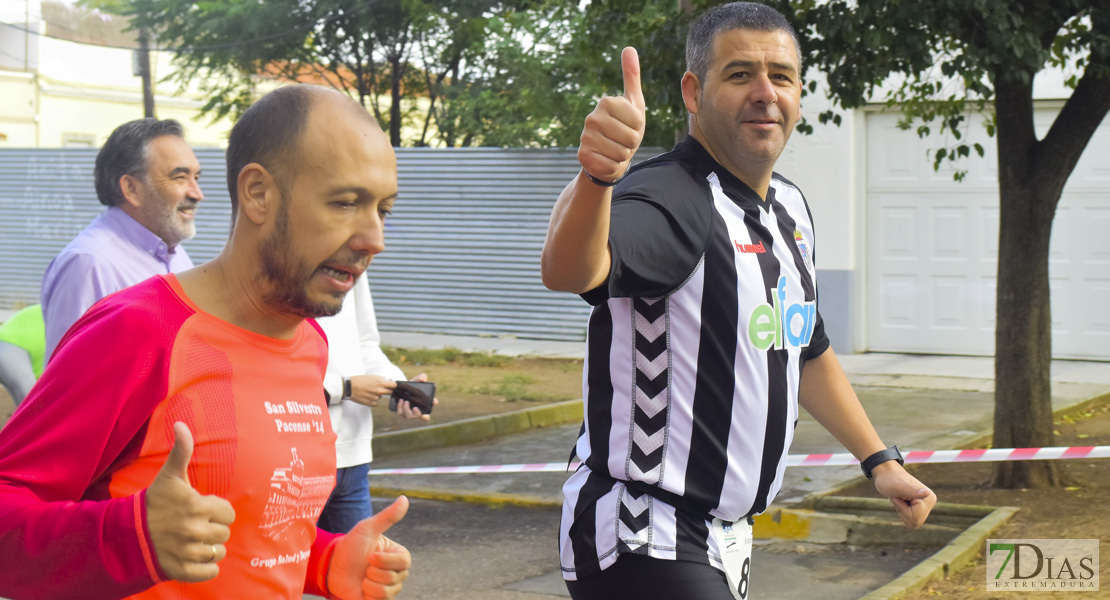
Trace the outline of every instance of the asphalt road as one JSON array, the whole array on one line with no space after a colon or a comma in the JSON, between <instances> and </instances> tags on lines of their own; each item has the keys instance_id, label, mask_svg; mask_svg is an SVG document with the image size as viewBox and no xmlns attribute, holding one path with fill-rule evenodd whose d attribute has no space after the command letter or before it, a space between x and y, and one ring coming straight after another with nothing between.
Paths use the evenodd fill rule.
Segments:
<instances>
[{"instance_id":1,"label":"asphalt road","mask_svg":"<svg viewBox=\"0 0 1110 600\"><path fill-rule=\"evenodd\" d=\"M494 600L543 600L569 597L559 575L557 550L558 510L511 507L493 508L475 504L413 499L406 519L390 530L389 536L407 546L414 556L414 567L400 597L409 599ZM875 548L781 543L758 543L753 556L752 598L786 600L854 600L890 581L936 550L895 547ZM375 500L375 510L383 509L392 498Z\"/></svg>"}]
</instances>

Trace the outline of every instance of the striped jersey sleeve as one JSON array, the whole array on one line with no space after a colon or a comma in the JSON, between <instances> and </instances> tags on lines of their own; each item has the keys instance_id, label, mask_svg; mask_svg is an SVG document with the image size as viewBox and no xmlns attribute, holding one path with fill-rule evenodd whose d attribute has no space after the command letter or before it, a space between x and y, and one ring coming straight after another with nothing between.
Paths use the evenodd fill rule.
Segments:
<instances>
[{"instance_id":1,"label":"striped jersey sleeve","mask_svg":"<svg viewBox=\"0 0 1110 600\"><path fill-rule=\"evenodd\" d=\"M584 375L585 425L575 449L583 464L565 485L560 550L564 578L577 579L609 567L621 553L636 553L664 559L688 560L720 566L720 554L709 532L709 518L736 521L764 511L779 489L798 414L798 390L803 363L829 346L817 305L813 223L805 199L793 184L775 175L765 200L717 163L691 138L673 151L647 163L633 174L613 205L610 244L614 266L608 284L583 295L594 307L589 321Z\"/></svg>"}]
</instances>

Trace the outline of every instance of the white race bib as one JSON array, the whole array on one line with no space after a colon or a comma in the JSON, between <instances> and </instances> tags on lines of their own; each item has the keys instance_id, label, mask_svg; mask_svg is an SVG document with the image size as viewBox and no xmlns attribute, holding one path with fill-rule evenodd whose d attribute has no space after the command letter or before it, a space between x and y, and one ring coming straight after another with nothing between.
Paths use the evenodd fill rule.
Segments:
<instances>
[{"instance_id":1,"label":"white race bib","mask_svg":"<svg viewBox=\"0 0 1110 600\"><path fill-rule=\"evenodd\" d=\"M736 600L746 600L749 596L751 561L753 542L753 534L751 525L746 518L734 523L723 521L719 518L714 518L712 522L712 530L720 551L726 577L733 596Z\"/></svg>"}]
</instances>

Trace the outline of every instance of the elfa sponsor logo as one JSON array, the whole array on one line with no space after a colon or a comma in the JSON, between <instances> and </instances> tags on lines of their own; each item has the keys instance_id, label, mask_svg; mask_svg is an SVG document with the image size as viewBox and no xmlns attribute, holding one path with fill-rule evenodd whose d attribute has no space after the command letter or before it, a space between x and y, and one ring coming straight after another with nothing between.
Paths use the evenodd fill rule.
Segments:
<instances>
[{"instance_id":1,"label":"elfa sponsor logo","mask_svg":"<svg viewBox=\"0 0 1110 600\"><path fill-rule=\"evenodd\" d=\"M771 289L773 305L763 304L756 307L750 315L748 327L749 338L753 346L760 350L795 348L807 347L811 340L816 318L816 302L805 302L786 305L786 276L780 276L777 286Z\"/></svg>"},{"instance_id":2,"label":"elfa sponsor logo","mask_svg":"<svg viewBox=\"0 0 1110 600\"><path fill-rule=\"evenodd\" d=\"M1099 591L1099 540L1054 539L1050 540L988 540L987 553L987 589L1018 591Z\"/></svg>"}]
</instances>

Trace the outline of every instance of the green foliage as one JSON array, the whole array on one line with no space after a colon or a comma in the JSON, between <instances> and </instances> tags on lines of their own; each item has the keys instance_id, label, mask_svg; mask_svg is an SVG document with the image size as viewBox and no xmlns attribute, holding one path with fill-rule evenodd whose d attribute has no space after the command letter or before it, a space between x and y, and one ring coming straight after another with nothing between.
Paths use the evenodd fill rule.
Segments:
<instances>
[{"instance_id":1,"label":"green foliage","mask_svg":"<svg viewBox=\"0 0 1110 600\"><path fill-rule=\"evenodd\" d=\"M1110 6L1085 0L931 0L927 2L876 0L779 0L773 3L791 17L801 36L806 70L824 72L835 107L819 115L820 122L840 124L838 110L860 107L877 97L902 113L905 129L918 122L917 132L921 137L936 133L950 139L933 156L934 169L947 162L957 163L974 152L982 157L983 147L965 142L968 115L974 111L993 115L996 88L999 84L1028 84L1038 72L1051 65L1071 73L1067 82L1074 88L1080 78L1076 73L1085 70L1088 76L1106 77L1106 59L1110 54L1110 28L1092 26L1110 19ZM996 132L993 116L987 123L987 133L993 136ZM961 178L965 172L957 170L954 177Z\"/></svg>"},{"instance_id":2,"label":"green foliage","mask_svg":"<svg viewBox=\"0 0 1110 600\"><path fill-rule=\"evenodd\" d=\"M332 86L357 98L388 129L393 143L468 145L501 135L498 125L519 96L513 73L544 74L538 66L549 57L521 48L522 40L534 39L538 21L520 18L536 0L236 0L121 0L137 25L156 31L162 47L176 48L178 71L174 81L184 87L195 83L209 100L203 109L205 115L237 117L252 101L265 80L308 82ZM420 133L402 140L402 128ZM528 141L527 136L510 135L508 139Z\"/></svg>"},{"instance_id":3,"label":"green foliage","mask_svg":"<svg viewBox=\"0 0 1110 600\"><path fill-rule=\"evenodd\" d=\"M237 115L250 104L264 79L325 82L356 96L390 131L394 144L464 146L577 146L583 120L601 96L623 93L619 51L630 44L639 50L648 118L644 145L669 147L687 122L679 85L684 69L684 40L692 17L720 0L693 0L690 15L673 0L505 0L83 0L124 9L158 34L160 46L178 47L179 84L196 83L209 100L203 111L212 116ZM1110 45L1106 0L930 0L766 0L793 21L801 39L807 94L818 91L818 73L827 80L834 107L818 116L821 123L841 124L840 110L859 107L877 96L903 113L922 135L941 134L954 140L937 166L980 151L966 142L969 111L989 111L999 81L1028 81L1047 65L1065 68L1072 86L1087 75L1105 74ZM802 121L798 130L810 132L813 124Z\"/></svg>"},{"instance_id":4,"label":"green foliage","mask_svg":"<svg viewBox=\"0 0 1110 600\"><path fill-rule=\"evenodd\" d=\"M622 95L623 84L620 56L623 47L636 47L640 56L641 78L648 114L643 146L671 147L675 141L675 132L683 128L687 118L679 85L685 66L685 37L692 17L680 11L676 0L593 0L572 24L572 37L553 67L560 82L562 101L556 108L559 122L565 125L551 134L551 141L558 146L577 146L582 130L582 123L602 95ZM713 2L697 0L694 7L702 7Z\"/></svg>"},{"instance_id":5,"label":"green foliage","mask_svg":"<svg viewBox=\"0 0 1110 600\"><path fill-rule=\"evenodd\" d=\"M649 115L645 145L670 146L687 119L678 87L684 68L684 40L690 17L680 13L674 0L595 0L584 6L570 0L239 0L85 0L115 5L157 34L160 46L177 49L175 82L182 86L196 85L208 100L202 111L211 118L236 117L255 99L267 80L323 83L351 93L389 130L394 144L464 146L577 146L583 120L602 95L623 93L619 53L628 44L639 48ZM707 0L697 0L695 7L712 3Z\"/></svg>"}]
</instances>

